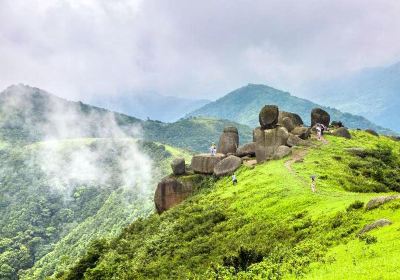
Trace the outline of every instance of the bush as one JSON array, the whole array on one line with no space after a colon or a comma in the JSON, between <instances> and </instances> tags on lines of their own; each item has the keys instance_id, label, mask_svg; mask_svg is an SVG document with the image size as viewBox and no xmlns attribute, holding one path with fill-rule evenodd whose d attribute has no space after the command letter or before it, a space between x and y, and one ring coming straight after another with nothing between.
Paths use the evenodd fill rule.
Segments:
<instances>
[{"instance_id":1,"label":"bush","mask_svg":"<svg viewBox=\"0 0 400 280\"><path fill-rule=\"evenodd\" d=\"M377 243L377 237L371 235L363 234L365 235L360 235L359 237L360 241L364 241L367 245Z\"/></svg>"},{"instance_id":2,"label":"bush","mask_svg":"<svg viewBox=\"0 0 400 280\"><path fill-rule=\"evenodd\" d=\"M364 206L364 202L357 200L355 201L348 206L346 210L349 211L356 210L362 208Z\"/></svg>"}]
</instances>

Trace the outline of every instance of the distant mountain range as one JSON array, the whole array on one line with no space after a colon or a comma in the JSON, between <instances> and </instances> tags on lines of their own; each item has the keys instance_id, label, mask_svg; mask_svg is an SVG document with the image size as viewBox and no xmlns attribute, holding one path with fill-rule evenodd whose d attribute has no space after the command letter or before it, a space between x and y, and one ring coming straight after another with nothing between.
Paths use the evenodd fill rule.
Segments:
<instances>
[{"instance_id":1,"label":"distant mountain range","mask_svg":"<svg viewBox=\"0 0 400 280\"><path fill-rule=\"evenodd\" d=\"M203 99L189 99L171 96L166 96L154 93L148 93L146 94L125 94L113 97L108 97L91 101L92 104L114 111L137 117L144 120L148 119L157 120L164 122L172 122L176 121L188 113L203 106L211 101Z\"/></svg>"},{"instance_id":2,"label":"distant mountain range","mask_svg":"<svg viewBox=\"0 0 400 280\"><path fill-rule=\"evenodd\" d=\"M203 116L214 117L223 119L227 119L253 127L258 126L258 115L261 107L266 104L274 104L284 111L294 112L300 115L306 124L310 124L310 113L313 108L319 107L327 111L331 116L331 120L342 121L348 128L358 128L365 129L370 128L385 134L392 134L393 132L381 126L375 124L363 117L342 112L336 109L319 105L311 101L293 96L290 94L265 85L255 84L250 84L231 92L221 98L202 107L190 113L186 116Z\"/></svg>"},{"instance_id":3,"label":"distant mountain range","mask_svg":"<svg viewBox=\"0 0 400 280\"><path fill-rule=\"evenodd\" d=\"M310 97L317 102L324 104L328 104L341 110L364 116L375 123L384 127L400 132L400 62L387 67L368 68L342 78L320 82L314 82L305 88L302 93L302 96Z\"/></svg>"}]
</instances>

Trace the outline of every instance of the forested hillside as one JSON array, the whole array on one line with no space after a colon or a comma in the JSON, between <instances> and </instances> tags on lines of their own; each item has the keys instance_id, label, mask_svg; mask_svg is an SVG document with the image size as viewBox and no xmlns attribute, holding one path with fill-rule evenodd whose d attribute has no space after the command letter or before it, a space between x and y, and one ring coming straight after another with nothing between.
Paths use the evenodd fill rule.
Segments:
<instances>
[{"instance_id":1,"label":"forested hillside","mask_svg":"<svg viewBox=\"0 0 400 280\"><path fill-rule=\"evenodd\" d=\"M366 129L370 128L385 134L392 134L393 132L388 129L382 127L375 124L363 117L354 115L348 113L344 113L336 109L322 106L311 101L293 96L288 93L263 85L250 84L231 92L221 98L202 107L189 114L191 116L208 116L230 120L253 127L258 125L258 117L259 109L262 104L276 104L282 111L295 112L300 115L306 124L310 124L310 113L312 109L318 107L327 111L331 116L331 120L338 121L342 121L347 127L355 129L357 128Z\"/></svg>"}]
</instances>

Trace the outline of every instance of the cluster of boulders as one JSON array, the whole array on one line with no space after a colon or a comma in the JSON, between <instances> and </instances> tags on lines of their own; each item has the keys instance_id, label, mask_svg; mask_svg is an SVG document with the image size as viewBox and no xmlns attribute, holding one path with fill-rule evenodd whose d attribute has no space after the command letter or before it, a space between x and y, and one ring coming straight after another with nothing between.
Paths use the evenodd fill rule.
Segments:
<instances>
[{"instance_id":1,"label":"cluster of boulders","mask_svg":"<svg viewBox=\"0 0 400 280\"><path fill-rule=\"evenodd\" d=\"M299 115L289 112L280 111L278 107L274 105L266 105L261 110L259 114L259 120L260 126L253 130L253 142L239 146L239 134L236 127L225 127L220 137L216 152L193 155L189 172L183 158L174 159L171 165L173 174L165 178L158 184L154 198L158 214L170 208L179 203L192 194L196 188L195 184L188 178L194 174L207 175L213 175L219 177L233 174L243 163L248 166L269 160L276 159L280 159L290 154L293 146L307 146L312 144L309 139L314 127L321 124L327 127L330 125L330 115L325 111L319 108L313 109L311 113L311 127L304 126L303 121ZM351 138L350 134L346 128L340 122L336 122L334 130L330 133L347 138Z\"/></svg>"}]
</instances>

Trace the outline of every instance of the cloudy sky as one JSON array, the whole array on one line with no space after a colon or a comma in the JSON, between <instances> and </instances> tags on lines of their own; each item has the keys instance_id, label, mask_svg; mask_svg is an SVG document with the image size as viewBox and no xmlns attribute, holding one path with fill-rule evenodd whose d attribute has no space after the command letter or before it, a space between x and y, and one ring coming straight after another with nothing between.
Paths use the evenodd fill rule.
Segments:
<instances>
[{"instance_id":1,"label":"cloudy sky","mask_svg":"<svg viewBox=\"0 0 400 280\"><path fill-rule=\"evenodd\" d=\"M0 89L15 83L23 83L42 88L61 96L73 99L90 100L93 96L116 95L128 92L142 92L196 98L214 98L247 83L265 83L294 93L305 82L342 75L361 68L392 64L400 60L400 0L305 0L301 1L263 0L242 1L218 0L191 1L185 0L30 0L0 0Z\"/></svg>"}]
</instances>

